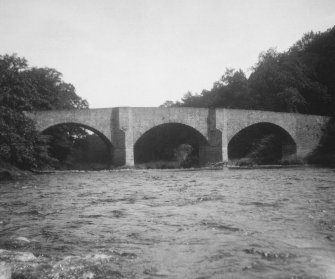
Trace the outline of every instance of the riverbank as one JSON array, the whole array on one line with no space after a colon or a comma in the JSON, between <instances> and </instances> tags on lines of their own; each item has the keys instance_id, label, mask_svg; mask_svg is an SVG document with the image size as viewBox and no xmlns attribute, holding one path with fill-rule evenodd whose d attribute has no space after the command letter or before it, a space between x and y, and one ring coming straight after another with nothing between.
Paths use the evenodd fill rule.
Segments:
<instances>
[{"instance_id":1,"label":"riverbank","mask_svg":"<svg viewBox=\"0 0 335 279\"><path fill-rule=\"evenodd\" d=\"M229 164L221 162L202 167L198 167L186 168L178 167L172 164L168 167L164 166L165 167L160 167L154 164L149 165L149 167L143 165L143 164L130 167L126 166L116 168L104 169L80 169L46 170L21 170L16 167L4 162L0 162L0 181L4 181L19 180L28 178L34 175L39 175L59 173L73 173L88 172L95 171L100 172L107 171L105 172L118 171L141 170L145 170L156 169L158 170L189 171L220 170L225 169L237 169L241 170L264 169L277 169L300 168L335 168L335 164L310 164L306 163L294 164L283 164L259 165L255 164L249 165L243 165Z\"/></svg>"},{"instance_id":2,"label":"riverbank","mask_svg":"<svg viewBox=\"0 0 335 279\"><path fill-rule=\"evenodd\" d=\"M31 174L31 172L18 169L18 168L8 163L6 163L2 161L0 161L0 181L5 181L22 179L30 176Z\"/></svg>"}]
</instances>

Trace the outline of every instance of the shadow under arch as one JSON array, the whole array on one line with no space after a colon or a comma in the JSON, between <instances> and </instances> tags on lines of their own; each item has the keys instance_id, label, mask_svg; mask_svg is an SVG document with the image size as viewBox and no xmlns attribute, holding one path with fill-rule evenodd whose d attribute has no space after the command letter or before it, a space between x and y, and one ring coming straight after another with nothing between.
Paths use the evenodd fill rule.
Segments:
<instances>
[{"instance_id":1,"label":"shadow under arch","mask_svg":"<svg viewBox=\"0 0 335 279\"><path fill-rule=\"evenodd\" d=\"M271 164L280 163L294 159L295 159L297 149L297 145L291 135L284 129L278 125L268 122L260 122L244 128L234 135L228 143L228 159L230 162L245 158L250 159L256 163L263 164Z\"/></svg>"},{"instance_id":2,"label":"shadow under arch","mask_svg":"<svg viewBox=\"0 0 335 279\"><path fill-rule=\"evenodd\" d=\"M87 134L91 137L90 143L93 147L93 149L98 150L105 161L106 168L110 168L113 164L113 152L114 148L111 142L103 133L96 129L84 124L73 122L66 122L62 123L59 123L48 127L41 132L42 135L47 135L53 137L57 133L71 132L75 131L80 133L79 134L85 130L92 132ZM92 137L92 133L97 136L98 140L93 138ZM104 150L102 153L101 150L104 146ZM100 146L102 142L103 146ZM94 152L94 150L89 151Z\"/></svg>"},{"instance_id":3,"label":"shadow under arch","mask_svg":"<svg viewBox=\"0 0 335 279\"><path fill-rule=\"evenodd\" d=\"M187 167L194 166L198 166L202 165L203 150L208 144L207 139L198 131L193 127L180 123L172 122L158 125L146 131L134 144L134 158L135 164L139 164L151 162L173 162L178 163L177 152L183 153L182 149L187 146L191 147L188 154L184 159L189 161L190 165L184 164L171 166L174 167L178 167L183 166ZM179 155L179 164L181 161L180 157ZM154 168L160 166L154 165Z\"/></svg>"}]
</instances>

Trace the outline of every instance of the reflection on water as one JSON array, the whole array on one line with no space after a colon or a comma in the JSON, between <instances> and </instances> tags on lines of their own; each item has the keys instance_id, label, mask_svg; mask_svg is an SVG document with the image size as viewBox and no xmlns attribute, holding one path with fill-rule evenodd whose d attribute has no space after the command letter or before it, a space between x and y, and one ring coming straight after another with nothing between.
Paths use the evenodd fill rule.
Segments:
<instances>
[{"instance_id":1,"label":"reflection on water","mask_svg":"<svg viewBox=\"0 0 335 279\"><path fill-rule=\"evenodd\" d=\"M35 176L30 181L0 183L0 269L10 269L13 278L229 278L335 278L335 169L292 168L275 170L265 169L252 170L188 171L149 170L71 173L62 173Z\"/></svg>"}]
</instances>

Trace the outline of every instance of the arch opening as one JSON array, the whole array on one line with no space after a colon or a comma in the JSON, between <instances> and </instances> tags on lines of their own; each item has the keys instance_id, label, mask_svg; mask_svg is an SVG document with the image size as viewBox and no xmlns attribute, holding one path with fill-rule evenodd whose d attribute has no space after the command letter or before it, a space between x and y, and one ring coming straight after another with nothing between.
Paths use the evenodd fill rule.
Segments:
<instances>
[{"instance_id":1,"label":"arch opening","mask_svg":"<svg viewBox=\"0 0 335 279\"><path fill-rule=\"evenodd\" d=\"M55 159L51 163L51 167L58 169L94 170L108 169L112 166L113 160L113 146L107 137L97 130L84 124L74 123L63 123L51 126L40 133L45 136L45 140L47 144L49 156Z\"/></svg>"},{"instance_id":2,"label":"arch opening","mask_svg":"<svg viewBox=\"0 0 335 279\"><path fill-rule=\"evenodd\" d=\"M275 164L287 164L295 161L297 147L295 141L288 132L279 126L271 123L263 122L251 125L243 129L233 136L228 145L228 158L229 162L241 165L256 164L262 165Z\"/></svg>"},{"instance_id":3,"label":"arch opening","mask_svg":"<svg viewBox=\"0 0 335 279\"><path fill-rule=\"evenodd\" d=\"M134 155L135 165L142 166L148 168L178 168L182 167L186 168L191 167L198 167L202 165L203 150L208 144L207 140L200 132L193 128L184 124L176 123L165 123L152 128L143 134L136 142L134 146Z\"/></svg>"}]
</instances>

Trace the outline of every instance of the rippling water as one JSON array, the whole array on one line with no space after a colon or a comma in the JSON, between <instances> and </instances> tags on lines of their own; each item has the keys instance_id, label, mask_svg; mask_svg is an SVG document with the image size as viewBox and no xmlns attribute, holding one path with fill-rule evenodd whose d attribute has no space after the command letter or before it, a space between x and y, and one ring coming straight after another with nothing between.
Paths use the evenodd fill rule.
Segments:
<instances>
[{"instance_id":1,"label":"rippling water","mask_svg":"<svg viewBox=\"0 0 335 279\"><path fill-rule=\"evenodd\" d=\"M174 171L156 170L117 171L74 173L61 173L35 176L27 181L0 183L0 268L12 273L12 278L206 278L335 278L335 169L291 168L286 169Z\"/></svg>"}]
</instances>

